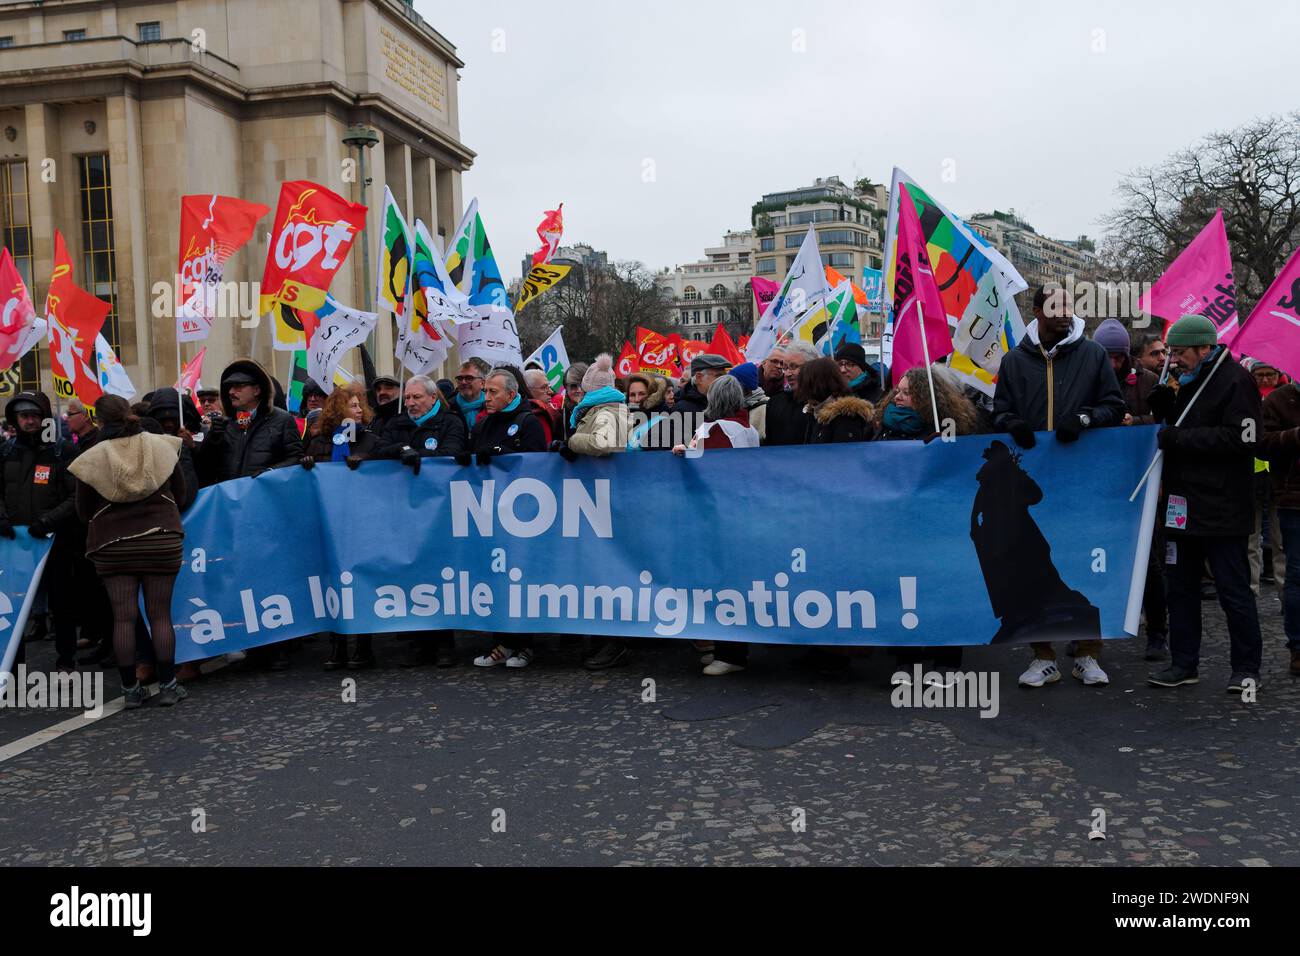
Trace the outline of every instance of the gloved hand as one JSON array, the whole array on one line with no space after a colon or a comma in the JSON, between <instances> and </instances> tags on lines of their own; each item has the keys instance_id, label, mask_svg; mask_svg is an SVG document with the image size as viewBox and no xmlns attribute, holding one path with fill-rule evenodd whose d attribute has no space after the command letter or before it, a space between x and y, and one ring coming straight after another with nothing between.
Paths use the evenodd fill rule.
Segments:
<instances>
[{"instance_id":1,"label":"gloved hand","mask_svg":"<svg viewBox=\"0 0 1300 956\"><path fill-rule=\"evenodd\" d=\"M1026 450L1034 448L1036 444L1036 437L1032 428L1025 421L1018 419L1013 419L1008 423L1007 430L1017 445Z\"/></svg>"},{"instance_id":2,"label":"gloved hand","mask_svg":"<svg viewBox=\"0 0 1300 956\"><path fill-rule=\"evenodd\" d=\"M305 455L300 461L301 466L304 470L311 471L314 467L315 463L314 458Z\"/></svg>"},{"instance_id":3,"label":"gloved hand","mask_svg":"<svg viewBox=\"0 0 1300 956\"><path fill-rule=\"evenodd\" d=\"M6 516L0 519L0 537L12 540L16 540L16 533L13 524Z\"/></svg>"},{"instance_id":4,"label":"gloved hand","mask_svg":"<svg viewBox=\"0 0 1300 956\"><path fill-rule=\"evenodd\" d=\"M1167 452L1177 447L1179 438L1179 429L1171 426L1160 429L1157 436L1158 447L1162 450Z\"/></svg>"},{"instance_id":5,"label":"gloved hand","mask_svg":"<svg viewBox=\"0 0 1300 956\"><path fill-rule=\"evenodd\" d=\"M551 441L548 447L548 451L553 452L558 452L565 445L564 441L557 439Z\"/></svg>"},{"instance_id":6,"label":"gloved hand","mask_svg":"<svg viewBox=\"0 0 1300 956\"><path fill-rule=\"evenodd\" d=\"M1177 392L1170 385L1158 385L1152 389L1148 395L1147 402L1153 414L1161 421L1168 420L1174 409L1177 399Z\"/></svg>"},{"instance_id":7,"label":"gloved hand","mask_svg":"<svg viewBox=\"0 0 1300 956\"><path fill-rule=\"evenodd\" d=\"M224 438L228 427L228 420L222 415L215 414L211 416L210 423L207 434L211 438L215 438L219 439Z\"/></svg>"},{"instance_id":8,"label":"gloved hand","mask_svg":"<svg viewBox=\"0 0 1300 956\"><path fill-rule=\"evenodd\" d=\"M569 447L567 443L562 443L560 448L557 450L561 457L566 461L571 463L576 461L578 457L576 453Z\"/></svg>"},{"instance_id":9,"label":"gloved hand","mask_svg":"<svg viewBox=\"0 0 1300 956\"><path fill-rule=\"evenodd\" d=\"M50 532L45 523L40 519L35 519L28 527L29 534L32 538L43 539L49 536Z\"/></svg>"},{"instance_id":10,"label":"gloved hand","mask_svg":"<svg viewBox=\"0 0 1300 956\"><path fill-rule=\"evenodd\" d=\"M1070 415L1055 425L1055 433L1057 441L1064 444L1071 444L1077 441L1084 430L1083 421L1076 415Z\"/></svg>"},{"instance_id":11,"label":"gloved hand","mask_svg":"<svg viewBox=\"0 0 1300 956\"><path fill-rule=\"evenodd\" d=\"M473 456L471 452L467 450L459 453L454 456L454 460L459 467L467 467L471 465L473 460Z\"/></svg>"},{"instance_id":12,"label":"gloved hand","mask_svg":"<svg viewBox=\"0 0 1300 956\"><path fill-rule=\"evenodd\" d=\"M411 448L407 448L402 451L400 458L402 464L407 467L411 468L415 476L420 475L421 461L421 457L418 451Z\"/></svg>"},{"instance_id":13,"label":"gloved hand","mask_svg":"<svg viewBox=\"0 0 1300 956\"><path fill-rule=\"evenodd\" d=\"M354 471L358 469L363 459L357 455L350 455L345 459L348 469Z\"/></svg>"},{"instance_id":14,"label":"gloved hand","mask_svg":"<svg viewBox=\"0 0 1300 956\"><path fill-rule=\"evenodd\" d=\"M500 452L499 448L495 447L489 450L477 452L477 465L484 467L489 466L494 456Z\"/></svg>"}]
</instances>

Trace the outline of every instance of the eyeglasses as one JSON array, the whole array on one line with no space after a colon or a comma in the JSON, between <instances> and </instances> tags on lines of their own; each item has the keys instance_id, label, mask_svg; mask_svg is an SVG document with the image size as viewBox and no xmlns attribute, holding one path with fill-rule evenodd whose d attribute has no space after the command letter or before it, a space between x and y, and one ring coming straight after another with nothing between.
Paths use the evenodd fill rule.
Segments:
<instances>
[{"instance_id":1,"label":"eyeglasses","mask_svg":"<svg viewBox=\"0 0 1300 956\"><path fill-rule=\"evenodd\" d=\"M455 381L462 383L466 383L478 380L483 380L483 376L474 376L456 376Z\"/></svg>"}]
</instances>

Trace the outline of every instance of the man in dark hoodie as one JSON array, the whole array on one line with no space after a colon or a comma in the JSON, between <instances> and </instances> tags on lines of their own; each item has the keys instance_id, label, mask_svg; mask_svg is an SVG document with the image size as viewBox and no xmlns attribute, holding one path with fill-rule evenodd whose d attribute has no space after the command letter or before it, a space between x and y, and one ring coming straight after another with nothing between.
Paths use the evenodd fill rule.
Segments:
<instances>
[{"instance_id":1,"label":"man in dark hoodie","mask_svg":"<svg viewBox=\"0 0 1300 956\"><path fill-rule=\"evenodd\" d=\"M370 427L380 446L387 444L386 430L403 414L403 396L401 383L394 377L387 375L382 375L374 378L369 387L369 395L374 414Z\"/></svg>"},{"instance_id":2,"label":"man in dark hoodie","mask_svg":"<svg viewBox=\"0 0 1300 956\"><path fill-rule=\"evenodd\" d=\"M296 421L290 413L274 405L275 384L260 364L248 359L240 359L231 363L221 374L221 387L224 418L214 422L199 450L197 466L216 482L256 476L272 468L296 465L303 456L303 445Z\"/></svg>"},{"instance_id":3,"label":"man in dark hoodie","mask_svg":"<svg viewBox=\"0 0 1300 956\"><path fill-rule=\"evenodd\" d=\"M149 405L149 418L158 424L162 434L181 438L183 443L179 462L186 480L186 500L176 503L182 513L192 504L199 488L214 483L211 479L198 473L195 457L200 442L195 436L203 436L201 418L191 399L187 396L183 406L184 424L183 428L180 419L182 410L176 389L167 386L153 392Z\"/></svg>"},{"instance_id":4,"label":"man in dark hoodie","mask_svg":"<svg viewBox=\"0 0 1300 956\"><path fill-rule=\"evenodd\" d=\"M885 393L878 373L868 361L863 347L856 343L844 343L836 351L834 356L853 396L873 404L878 403Z\"/></svg>"},{"instance_id":5,"label":"man in dark hoodie","mask_svg":"<svg viewBox=\"0 0 1300 956\"><path fill-rule=\"evenodd\" d=\"M0 536L13 539L17 536L16 526L26 526L29 536L40 539L76 526L74 491L75 483L68 471L73 449L63 438L57 421L53 418L48 397L41 392L21 392L6 403L5 418L18 434L3 463L3 479L0 483ZM58 671L74 671L77 637L74 607L72 538L67 534L56 534L43 577L54 624Z\"/></svg>"},{"instance_id":6,"label":"man in dark hoodie","mask_svg":"<svg viewBox=\"0 0 1300 956\"><path fill-rule=\"evenodd\" d=\"M1073 304L1065 288L1043 286L1034 295L1034 319L1021 342L1002 359L994 399L994 427L1010 434L1018 446L1028 449L1036 445L1036 432L1049 431L1062 443L1074 443L1087 429L1121 424L1126 411L1124 399L1105 348L1084 337L1085 323L1073 314ZM1035 660L1019 679L1022 687L1039 687L1061 680L1054 649L1049 642L1032 643ZM1110 680L1099 664L1102 642L1098 640L1079 640L1073 676L1090 686L1105 686Z\"/></svg>"}]
</instances>

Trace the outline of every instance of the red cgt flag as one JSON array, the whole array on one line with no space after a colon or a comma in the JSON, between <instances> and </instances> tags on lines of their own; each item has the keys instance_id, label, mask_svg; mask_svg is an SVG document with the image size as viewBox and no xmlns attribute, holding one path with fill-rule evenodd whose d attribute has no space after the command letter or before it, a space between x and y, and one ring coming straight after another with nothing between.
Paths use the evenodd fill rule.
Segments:
<instances>
[{"instance_id":1,"label":"red cgt flag","mask_svg":"<svg viewBox=\"0 0 1300 956\"><path fill-rule=\"evenodd\" d=\"M0 307L3 317L0 323L0 371L6 371L44 337L46 323L38 319L24 282L7 248L0 250Z\"/></svg>"},{"instance_id":2,"label":"red cgt flag","mask_svg":"<svg viewBox=\"0 0 1300 956\"><path fill-rule=\"evenodd\" d=\"M75 396L88 406L92 404L103 394L96 375L95 342L112 305L75 286L73 278L73 268L61 233L55 230L54 269L46 299L51 368L57 393L64 398Z\"/></svg>"},{"instance_id":3,"label":"red cgt flag","mask_svg":"<svg viewBox=\"0 0 1300 956\"><path fill-rule=\"evenodd\" d=\"M235 198L213 194L184 196L181 200L177 311L177 339L182 342L206 339L216 315L219 286L223 280L225 264L251 237L258 221L269 211L269 207Z\"/></svg>"},{"instance_id":4,"label":"red cgt flag","mask_svg":"<svg viewBox=\"0 0 1300 956\"><path fill-rule=\"evenodd\" d=\"M365 222L366 206L349 201L318 184L307 181L291 181L282 185L262 282L261 313L269 312L277 302L295 309L315 311L323 306L330 283L346 257Z\"/></svg>"},{"instance_id":5,"label":"red cgt flag","mask_svg":"<svg viewBox=\"0 0 1300 956\"><path fill-rule=\"evenodd\" d=\"M637 372L637 354L630 342L625 341L624 347L615 364L616 377L625 378Z\"/></svg>"},{"instance_id":6,"label":"red cgt flag","mask_svg":"<svg viewBox=\"0 0 1300 956\"><path fill-rule=\"evenodd\" d=\"M681 339L679 335L666 336L653 331L637 327L637 358L639 371L661 375L671 378L681 376L679 357Z\"/></svg>"}]
</instances>

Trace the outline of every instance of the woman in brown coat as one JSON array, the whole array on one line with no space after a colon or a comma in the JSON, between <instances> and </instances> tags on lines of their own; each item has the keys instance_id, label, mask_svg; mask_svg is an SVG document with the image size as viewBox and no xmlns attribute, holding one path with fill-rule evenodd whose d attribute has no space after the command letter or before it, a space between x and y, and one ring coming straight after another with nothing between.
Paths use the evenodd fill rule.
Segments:
<instances>
[{"instance_id":1,"label":"woman in brown coat","mask_svg":"<svg viewBox=\"0 0 1300 956\"><path fill-rule=\"evenodd\" d=\"M157 657L161 706L170 706L189 696L175 678L175 636L171 615L172 592L182 559L183 530L177 503L185 498L185 478L180 464L181 438L143 432L140 419L125 399L105 394L95 404L101 439L68 468L76 480L75 500L78 517L87 524L86 553L106 587L113 610L113 642L128 709L140 707L149 699L149 692L134 674L135 632L139 595L143 588L145 611Z\"/></svg>"}]
</instances>

